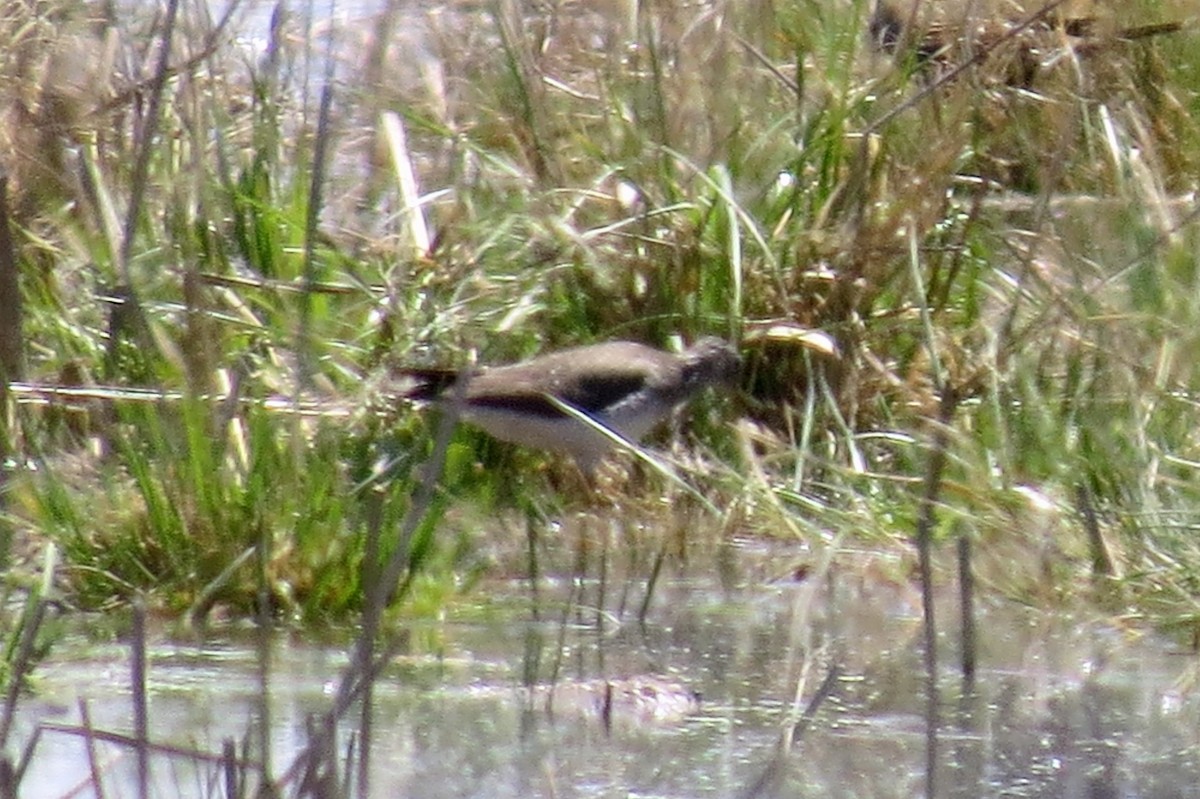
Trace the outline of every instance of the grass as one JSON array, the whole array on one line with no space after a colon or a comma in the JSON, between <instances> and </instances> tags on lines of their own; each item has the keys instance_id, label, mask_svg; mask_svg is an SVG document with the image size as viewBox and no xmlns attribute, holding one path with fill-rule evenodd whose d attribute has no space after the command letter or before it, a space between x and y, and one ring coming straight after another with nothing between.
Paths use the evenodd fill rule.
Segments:
<instances>
[{"instance_id":1,"label":"grass","mask_svg":"<svg viewBox=\"0 0 1200 799\"><path fill-rule=\"evenodd\" d=\"M559 346L624 336L662 345L715 332L741 341L749 363L741 398L700 403L685 430L704 460L690 478L728 511L711 528L824 542L851 531L871 546L902 547L912 533L942 395L955 392L934 547L963 534L975 541L983 585L1035 603L1073 593L1102 546L1114 565L1106 589L1117 613L1193 631L1196 612L1195 366L1197 223L1185 200L1200 167L1200 67L1195 30L1062 61L1019 90L986 58L951 79L869 50L864 1L702 11L678 4L603 19L550 8L531 25L508 3L403 25L387 10L360 43L348 27L283 18L256 52L189 4L168 36L165 19L91 19L89 7L61 0L51 13L12 9L1 23L14 46L0 60L11 123L5 132L28 383L71 388L69 402L30 387L9 397L15 422L5 519L17 542L10 563L55 544L62 599L87 610L143 599L171 617L250 616L262 610L305 621L343 619L365 608L363 575L406 546L405 584L436 599L409 596L396 612L434 612L481 563L489 531L454 522L456 506L544 507L550 493L574 501L562 465L457 431L429 515L398 542L394 532L419 493L421 465L434 451L431 422L387 402L379 376L392 361L507 361ZM76 62L72 43L106 38L137 72ZM165 66L138 42L173 40ZM628 501L626 512L661 514L661 505ZM813 345L810 329L828 333L837 350Z\"/></svg>"}]
</instances>

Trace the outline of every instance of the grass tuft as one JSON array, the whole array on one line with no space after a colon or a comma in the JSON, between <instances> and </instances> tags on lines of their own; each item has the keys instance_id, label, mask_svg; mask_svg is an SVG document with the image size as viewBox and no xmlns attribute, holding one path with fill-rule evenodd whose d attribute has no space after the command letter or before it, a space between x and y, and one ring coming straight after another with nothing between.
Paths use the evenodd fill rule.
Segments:
<instances>
[{"instance_id":1,"label":"grass tuft","mask_svg":"<svg viewBox=\"0 0 1200 799\"><path fill-rule=\"evenodd\" d=\"M1030 79L1013 82L1014 53L1000 48L941 66L874 51L866 35L869 2L703 7L673 3L614 14L505 4L426 15L403 27L385 12L360 35L331 22L307 45L310 21L279 15L250 52L229 23L182 11L175 34L161 20L97 17L88 5L59 0L52 16L17 7L4 11L5 134L30 389L15 395L19 433L9 508L26 549L58 545L71 602L101 608L142 595L169 613L253 615L265 592L279 615L333 620L364 606L362 572L406 547L405 589L448 602L460 575L478 569L489 532L470 527L462 507L543 508L548 488L576 499L560 464L456 431L429 515L395 540L433 447L430 423L373 395L389 362L510 361L552 348L624 336L664 346L714 332L740 341L749 365L739 397L699 402L679 432L697 457L686 479L726 513L713 532L898 546L911 531L944 390L956 395L933 545L970 535L979 562L1023 561L984 582L1010 595L1058 601L1107 549L1127 608L1166 624L1193 617L1191 523L1196 514L1192 342L1196 328L1197 220L1188 203L1200 155L1197 32L1066 50L1060 36ZM110 48L95 66L69 58L77 42ZM161 69L138 41L172 42ZM634 467L635 485L673 491Z\"/></svg>"}]
</instances>

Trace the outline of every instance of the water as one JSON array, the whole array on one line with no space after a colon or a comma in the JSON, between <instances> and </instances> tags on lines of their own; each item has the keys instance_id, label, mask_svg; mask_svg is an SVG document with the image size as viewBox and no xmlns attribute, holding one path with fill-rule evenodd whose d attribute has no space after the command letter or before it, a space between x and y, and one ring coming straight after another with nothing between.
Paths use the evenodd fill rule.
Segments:
<instances>
[{"instance_id":1,"label":"water","mask_svg":"<svg viewBox=\"0 0 1200 799\"><path fill-rule=\"evenodd\" d=\"M756 546L737 548L722 580L677 574L658 586L644 627L635 621L647 575L613 578L602 597L598 580L543 580L536 606L524 580L497 581L477 591L487 602L405 630L407 643L374 688L369 780L371 796L471 797L748 796L758 784L760 796L915 796L924 791L927 737L919 640L919 608L913 587L872 577L871 556L847 555L822 579L766 579L763 573L806 552ZM1190 688L1196 665L1165 640L1133 637L1095 615L1038 612L996 602L984 610L977 695L965 697L953 667L957 635L942 632L941 725L936 736L938 796L1180 797L1200 794L1200 706ZM308 725L329 707L338 675L348 662L349 639L321 642L296 633L275 635L261 666L252 635L227 633L196 642L158 641L150 651L150 737L153 742L219 755L223 740L249 741L251 758L261 758L259 731L265 722L272 773L280 777L308 739ZM86 700L93 728L128 734L132 729L127 653L123 646L80 645L75 653L64 647L39 671L38 695L22 701L15 741L27 742L38 724L60 725L44 729L23 788L26 797L64 797L93 780L83 739L60 729L80 722L80 700ZM219 796L214 767L157 751L151 758L152 796ZM135 760L130 746L97 744L107 796L135 796ZM835 662L843 675L789 752L780 749L782 738ZM659 699L663 713L634 712L624 700L627 685ZM357 706L343 721L340 743L345 747L360 720ZM547 693L522 689L527 682L560 686L548 710ZM605 680L615 689L607 722L602 713ZM950 624L954 609L942 598L942 618Z\"/></svg>"}]
</instances>

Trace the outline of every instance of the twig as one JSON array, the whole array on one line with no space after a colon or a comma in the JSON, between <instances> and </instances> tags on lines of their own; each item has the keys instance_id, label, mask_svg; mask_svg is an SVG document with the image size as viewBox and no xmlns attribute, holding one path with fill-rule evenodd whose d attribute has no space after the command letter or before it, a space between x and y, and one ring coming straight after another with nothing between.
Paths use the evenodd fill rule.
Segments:
<instances>
[{"instance_id":1,"label":"twig","mask_svg":"<svg viewBox=\"0 0 1200 799\"><path fill-rule=\"evenodd\" d=\"M916 536L923 609L923 633L926 699L926 786L925 795L931 799L936 796L937 738L939 723L939 706L937 686L937 631L934 607L932 563L932 541L937 509L949 444L950 425L958 404L958 394L954 388L944 384L941 391L941 401L924 483L924 492L920 501L916 529Z\"/></svg>"},{"instance_id":2,"label":"twig","mask_svg":"<svg viewBox=\"0 0 1200 799\"><path fill-rule=\"evenodd\" d=\"M81 722L81 726L85 732L85 742L87 753L87 758L92 781L92 786L97 799L104 799L104 792L102 778L102 770L99 763L96 745L97 738L92 723L88 704L86 698L80 697L78 704Z\"/></svg>"},{"instance_id":3,"label":"twig","mask_svg":"<svg viewBox=\"0 0 1200 799\"><path fill-rule=\"evenodd\" d=\"M662 567L666 558L665 547L657 552L652 568L650 577L647 584L646 592L638 612L638 623L644 626L646 621L654 591L661 573Z\"/></svg>"},{"instance_id":4,"label":"twig","mask_svg":"<svg viewBox=\"0 0 1200 799\"><path fill-rule=\"evenodd\" d=\"M965 695L970 693L974 690L977 664L977 629L974 604L975 584L972 566L972 542L969 534L963 530L958 537L957 546L961 615L961 668Z\"/></svg>"},{"instance_id":5,"label":"twig","mask_svg":"<svg viewBox=\"0 0 1200 799\"><path fill-rule=\"evenodd\" d=\"M137 747L141 745L136 737L119 733L82 726L52 722L43 722L39 725L38 730L79 736L126 747ZM227 754L215 754L196 749L187 749L176 746L145 741L145 749L155 754L189 759L194 761L219 765L227 762ZM258 767L258 762L242 758L237 764L246 767Z\"/></svg>"},{"instance_id":6,"label":"twig","mask_svg":"<svg viewBox=\"0 0 1200 799\"><path fill-rule=\"evenodd\" d=\"M739 799L756 799L763 796L775 795L785 761L808 728L822 705L834 692L843 671L839 661L831 665L817 690L810 699L800 717L793 725L785 729L781 735L772 758L757 779L739 795ZM798 686L797 705L802 687Z\"/></svg>"},{"instance_id":7,"label":"twig","mask_svg":"<svg viewBox=\"0 0 1200 799\"><path fill-rule=\"evenodd\" d=\"M134 718L134 744L136 748L137 762L138 793L139 799L149 799L149 748L146 651L146 635L145 630L146 612L144 602L139 597L132 604L131 677L132 699Z\"/></svg>"}]
</instances>

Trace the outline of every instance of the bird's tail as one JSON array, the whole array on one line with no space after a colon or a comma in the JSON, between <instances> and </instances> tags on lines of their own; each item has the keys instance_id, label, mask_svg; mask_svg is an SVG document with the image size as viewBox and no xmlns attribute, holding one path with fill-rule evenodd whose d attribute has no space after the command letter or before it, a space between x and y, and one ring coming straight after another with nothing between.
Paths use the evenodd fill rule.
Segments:
<instances>
[{"instance_id":1,"label":"bird's tail","mask_svg":"<svg viewBox=\"0 0 1200 799\"><path fill-rule=\"evenodd\" d=\"M460 371L449 368L427 367L399 367L391 370L390 376L395 382L401 396L412 400L427 401L436 399L452 387L461 375Z\"/></svg>"}]
</instances>

